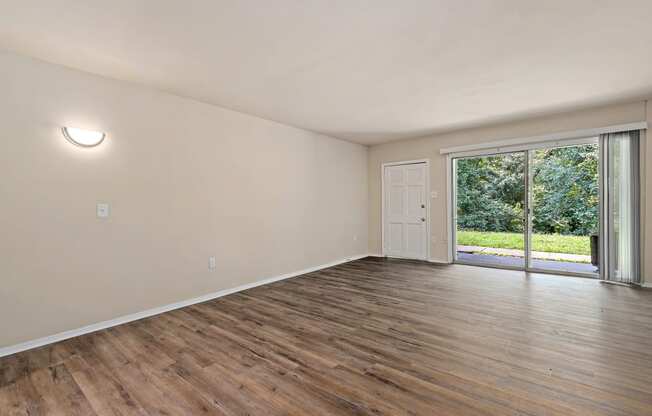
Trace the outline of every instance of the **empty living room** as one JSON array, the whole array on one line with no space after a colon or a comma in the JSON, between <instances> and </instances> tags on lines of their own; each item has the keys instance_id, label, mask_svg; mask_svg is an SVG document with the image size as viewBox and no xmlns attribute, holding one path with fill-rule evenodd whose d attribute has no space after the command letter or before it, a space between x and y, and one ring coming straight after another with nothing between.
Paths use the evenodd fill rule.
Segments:
<instances>
[{"instance_id":1,"label":"empty living room","mask_svg":"<svg viewBox=\"0 0 652 416\"><path fill-rule=\"evenodd\" d=\"M191 0L0 0L0 416L26 415L155 416L198 415L239 416L401 415L446 416L523 415L652 416L652 148L646 138L652 115L652 0Z\"/></svg>"}]
</instances>

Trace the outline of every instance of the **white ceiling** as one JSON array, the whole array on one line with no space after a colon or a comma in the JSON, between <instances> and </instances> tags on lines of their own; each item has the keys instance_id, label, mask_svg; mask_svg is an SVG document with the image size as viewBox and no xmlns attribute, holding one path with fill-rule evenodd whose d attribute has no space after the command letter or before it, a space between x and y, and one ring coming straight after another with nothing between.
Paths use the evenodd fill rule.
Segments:
<instances>
[{"instance_id":1,"label":"white ceiling","mask_svg":"<svg viewBox=\"0 0 652 416\"><path fill-rule=\"evenodd\" d=\"M113 78L132 81L181 95L364 144L372 144L479 124L644 97L652 94L652 0L367 0L60 0L18 1L0 0L0 48Z\"/></svg>"}]
</instances>

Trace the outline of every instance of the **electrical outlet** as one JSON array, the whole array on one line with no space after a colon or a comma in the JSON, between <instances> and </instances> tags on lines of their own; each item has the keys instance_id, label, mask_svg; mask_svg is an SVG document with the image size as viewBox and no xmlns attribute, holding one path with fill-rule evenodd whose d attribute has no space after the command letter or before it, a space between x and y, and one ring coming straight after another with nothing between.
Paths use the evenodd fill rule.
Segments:
<instances>
[{"instance_id":1,"label":"electrical outlet","mask_svg":"<svg viewBox=\"0 0 652 416\"><path fill-rule=\"evenodd\" d=\"M210 256L212 257L209 257L208 266L209 270L215 270L216 266L216 259L214 256Z\"/></svg>"},{"instance_id":2,"label":"electrical outlet","mask_svg":"<svg viewBox=\"0 0 652 416\"><path fill-rule=\"evenodd\" d=\"M353 241L358 241L358 235L357 234L353 236Z\"/></svg>"}]
</instances>

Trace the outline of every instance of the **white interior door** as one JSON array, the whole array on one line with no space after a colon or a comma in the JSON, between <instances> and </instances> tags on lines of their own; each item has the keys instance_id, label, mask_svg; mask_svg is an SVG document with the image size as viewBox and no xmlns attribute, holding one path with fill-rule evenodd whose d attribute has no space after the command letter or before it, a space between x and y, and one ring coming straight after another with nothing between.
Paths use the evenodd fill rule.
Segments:
<instances>
[{"instance_id":1,"label":"white interior door","mask_svg":"<svg viewBox=\"0 0 652 416\"><path fill-rule=\"evenodd\" d=\"M384 254L388 256L427 260L427 235L426 164L421 162L413 164L386 166L384 172Z\"/></svg>"}]
</instances>

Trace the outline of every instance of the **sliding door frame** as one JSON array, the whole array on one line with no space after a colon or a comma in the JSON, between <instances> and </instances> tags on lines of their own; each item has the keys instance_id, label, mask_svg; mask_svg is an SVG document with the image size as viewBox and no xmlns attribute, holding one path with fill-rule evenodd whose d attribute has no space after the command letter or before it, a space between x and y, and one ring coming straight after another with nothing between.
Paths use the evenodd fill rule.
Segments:
<instances>
[{"instance_id":1,"label":"sliding door frame","mask_svg":"<svg viewBox=\"0 0 652 416\"><path fill-rule=\"evenodd\" d=\"M447 174L449 178L448 185L450 190L448 201L449 211L448 220L450 248L449 253L449 260L453 263L484 267L526 271L531 272L594 278L601 278L604 270L602 250L604 229L603 224L604 218L603 205L603 180L602 176L604 159L602 145L598 136L560 140L554 140L534 143L467 151L447 154ZM549 148L577 146L597 143L599 150L598 174L599 196L599 237L600 249L598 274L544 269L532 267L531 249L532 243L532 216L533 218L531 189L532 181L531 174L533 173L531 167L532 153L536 150ZM525 192L524 203L524 263L522 267L516 266L501 266L460 261L457 257L457 240L456 236L457 224L457 159L502 155L523 152L525 156L524 177L524 188Z\"/></svg>"},{"instance_id":2,"label":"sliding door frame","mask_svg":"<svg viewBox=\"0 0 652 416\"><path fill-rule=\"evenodd\" d=\"M599 244L598 253L600 259L599 274L599 279L603 281L607 280L608 269L609 265L609 253L606 251L608 246L605 241L607 237L609 228L607 223L608 219L608 179L606 175L608 171L607 142L602 135L599 138L599 175L600 179L599 186L599 209L600 213L599 220Z\"/></svg>"}]
</instances>

